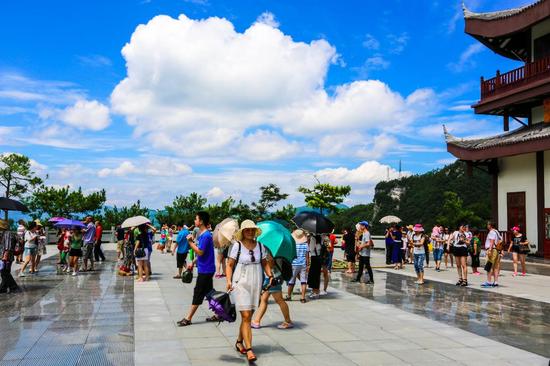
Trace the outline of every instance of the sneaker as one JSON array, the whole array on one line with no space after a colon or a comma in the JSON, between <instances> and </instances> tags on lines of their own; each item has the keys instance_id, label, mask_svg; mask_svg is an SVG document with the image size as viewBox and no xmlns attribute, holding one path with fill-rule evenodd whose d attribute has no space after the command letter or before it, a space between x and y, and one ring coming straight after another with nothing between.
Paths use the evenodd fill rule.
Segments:
<instances>
[{"instance_id":1,"label":"sneaker","mask_svg":"<svg viewBox=\"0 0 550 366\"><path fill-rule=\"evenodd\" d=\"M512 276L515 277L517 276L517 272L513 272Z\"/></svg>"},{"instance_id":2,"label":"sneaker","mask_svg":"<svg viewBox=\"0 0 550 366\"><path fill-rule=\"evenodd\" d=\"M476 271L477 272L473 272L473 275L479 276L481 273Z\"/></svg>"},{"instance_id":3,"label":"sneaker","mask_svg":"<svg viewBox=\"0 0 550 366\"><path fill-rule=\"evenodd\" d=\"M370 280L369 280L365 282L365 284L370 285L374 285L374 282Z\"/></svg>"},{"instance_id":4,"label":"sneaker","mask_svg":"<svg viewBox=\"0 0 550 366\"><path fill-rule=\"evenodd\" d=\"M77 272L75 271L73 271L72 274L72 276L77 276Z\"/></svg>"},{"instance_id":5,"label":"sneaker","mask_svg":"<svg viewBox=\"0 0 550 366\"><path fill-rule=\"evenodd\" d=\"M326 291L322 290L319 295L322 296L326 296L328 293Z\"/></svg>"},{"instance_id":6,"label":"sneaker","mask_svg":"<svg viewBox=\"0 0 550 366\"><path fill-rule=\"evenodd\" d=\"M468 286L468 282L466 281L462 281L461 285L459 286L464 287Z\"/></svg>"},{"instance_id":7,"label":"sneaker","mask_svg":"<svg viewBox=\"0 0 550 366\"><path fill-rule=\"evenodd\" d=\"M459 286L461 286L463 282L463 280L461 279L454 285Z\"/></svg>"},{"instance_id":8,"label":"sneaker","mask_svg":"<svg viewBox=\"0 0 550 366\"><path fill-rule=\"evenodd\" d=\"M526 276L526 272L522 272L521 276Z\"/></svg>"},{"instance_id":9,"label":"sneaker","mask_svg":"<svg viewBox=\"0 0 550 366\"><path fill-rule=\"evenodd\" d=\"M319 299L319 295L317 294L312 293L307 297L310 299Z\"/></svg>"},{"instance_id":10,"label":"sneaker","mask_svg":"<svg viewBox=\"0 0 550 366\"><path fill-rule=\"evenodd\" d=\"M486 288L493 287L493 284L486 281L487 282L483 282L481 285L481 287Z\"/></svg>"},{"instance_id":11,"label":"sneaker","mask_svg":"<svg viewBox=\"0 0 550 366\"><path fill-rule=\"evenodd\" d=\"M492 287L499 287L499 284L498 283L494 283L493 282Z\"/></svg>"},{"instance_id":12,"label":"sneaker","mask_svg":"<svg viewBox=\"0 0 550 366\"><path fill-rule=\"evenodd\" d=\"M26 274L25 276L24 272L21 271L19 274L19 277L26 277Z\"/></svg>"}]
</instances>

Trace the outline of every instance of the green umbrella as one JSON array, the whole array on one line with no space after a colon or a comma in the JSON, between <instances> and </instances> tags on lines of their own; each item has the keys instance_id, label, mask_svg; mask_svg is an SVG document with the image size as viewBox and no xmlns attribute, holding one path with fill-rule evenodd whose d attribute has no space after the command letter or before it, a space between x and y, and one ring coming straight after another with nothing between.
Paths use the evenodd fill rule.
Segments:
<instances>
[{"instance_id":1,"label":"green umbrella","mask_svg":"<svg viewBox=\"0 0 550 366\"><path fill-rule=\"evenodd\" d=\"M257 224L262 231L262 234L258 237L258 241L260 242L269 249L274 258L285 258L290 264L296 256L296 243L289 230L279 223L274 221L263 221Z\"/></svg>"}]
</instances>

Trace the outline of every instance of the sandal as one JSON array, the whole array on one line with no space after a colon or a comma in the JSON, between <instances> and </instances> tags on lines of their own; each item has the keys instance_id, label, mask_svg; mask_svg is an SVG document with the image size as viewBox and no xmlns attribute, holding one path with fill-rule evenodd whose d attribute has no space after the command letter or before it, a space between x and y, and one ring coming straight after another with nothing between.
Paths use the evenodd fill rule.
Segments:
<instances>
[{"instance_id":1,"label":"sandal","mask_svg":"<svg viewBox=\"0 0 550 366\"><path fill-rule=\"evenodd\" d=\"M254 322L252 320L251 324L251 328L256 329L260 329L261 327L260 323Z\"/></svg>"},{"instance_id":2,"label":"sandal","mask_svg":"<svg viewBox=\"0 0 550 366\"><path fill-rule=\"evenodd\" d=\"M223 320L221 319L215 315L211 316L213 317L206 318L206 321L209 322L220 322Z\"/></svg>"},{"instance_id":3,"label":"sandal","mask_svg":"<svg viewBox=\"0 0 550 366\"><path fill-rule=\"evenodd\" d=\"M279 329L289 329L294 328L294 327L293 323L289 322L284 322L280 324L276 327Z\"/></svg>"},{"instance_id":4,"label":"sandal","mask_svg":"<svg viewBox=\"0 0 550 366\"><path fill-rule=\"evenodd\" d=\"M287 301L292 301L292 300L291 296L285 295L284 300Z\"/></svg>"},{"instance_id":5,"label":"sandal","mask_svg":"<svg viewBox=\"0 0 550 366\"><path fill-rule=\"evenodd\" d=\"M241 341L237 340L235 344L236 351L243 355L247 354L246 353L246 349L244 347L242 339ZM241 347L238 346L240 345Z\"/></svg>"},{"instance_id":6,"label":"sandal","mask_svg":"<svg viewBox=\"0 0 550 366\"><path fill-rule=\"evenodd\" d=\"M245 351L247 355L247 359L250 364L250 362L254 362L258 359L257 358L254 353L252 349L253 348L249 348L245 350ZM251 353L251 355L248 354Z\"/></svg>"},{"instance_id":7,"label":"sandal","mask_svg":"<svg viewBox=\"0 0 550 366\"><path fill-rule=\"evenodd\" d=\"M177 325L181 327L186 326L192 325L192 322L189 320L185 318L183 318L183 319L177 322Z\"/></svg>"},{"instance_id":8,"label":"sandal","mask_svg":"<svg viewBox=\"0 0 550 366\"><path fill-rule=\"evenodd\" d=\"M303 298L301 299L300 300L301 303L305 303L308 301L304 298Z\"/></svg>"}]
</instances>

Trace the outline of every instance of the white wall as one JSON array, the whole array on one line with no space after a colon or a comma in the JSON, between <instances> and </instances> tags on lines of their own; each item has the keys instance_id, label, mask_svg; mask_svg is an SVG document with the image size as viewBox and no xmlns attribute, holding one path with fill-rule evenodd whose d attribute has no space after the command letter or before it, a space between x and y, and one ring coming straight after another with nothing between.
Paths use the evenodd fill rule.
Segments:
<instances>
[{"instance_id":1,"label":"white wall","mask_svg":"<svg viewBox=\"0 0 550 366\"><path fill-rule=\"evenodd\" d=\"M510 226L507 221L507 192L525 192L526 198L526 215L527 237L532 245L537 243L537 211L536 188L536 158L534 153L527 154L499 159L498 195L499 215L499 230L509 230Z\"/></svg>"}]
</instances>

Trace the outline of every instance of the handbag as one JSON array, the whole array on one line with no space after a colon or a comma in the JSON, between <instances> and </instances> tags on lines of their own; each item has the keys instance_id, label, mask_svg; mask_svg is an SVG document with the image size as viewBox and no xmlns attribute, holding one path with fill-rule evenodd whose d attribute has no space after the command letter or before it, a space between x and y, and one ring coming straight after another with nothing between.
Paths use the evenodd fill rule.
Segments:
<instances>
[{"instance_id":1,"label":"handbag","mask_svg":"<svg viewBox=\"0 0 550 366\"><path fill-rule=\"evenodd\" d=\"M193 278L193 272L189 270L187 270L183 272L181 276L181 279L183 283L191 283Z\"/></svg>"},{"instance_id":2,"label":"handbag","mask_svg":"<svg viewBox=\"0 0 550 366\"><path fill-rule=\"evenodd\" d=\"M209 306L210 310L212 310L221 321L234 322L237 317L235 305L231 303L229 293L213 290L211 290L206 296Z\"/></svg>"},{"instance_id":3,"label":"handbag","mask_svg":"<svg viewBox=\"0 0 550 366\"><path fill-rule=\"evenodd\" d=\"M137 250L136 248L135 254L135 258L142 258L146 256L145 250L142 248L138 248Z\"/></svg>"}]
</instances>

